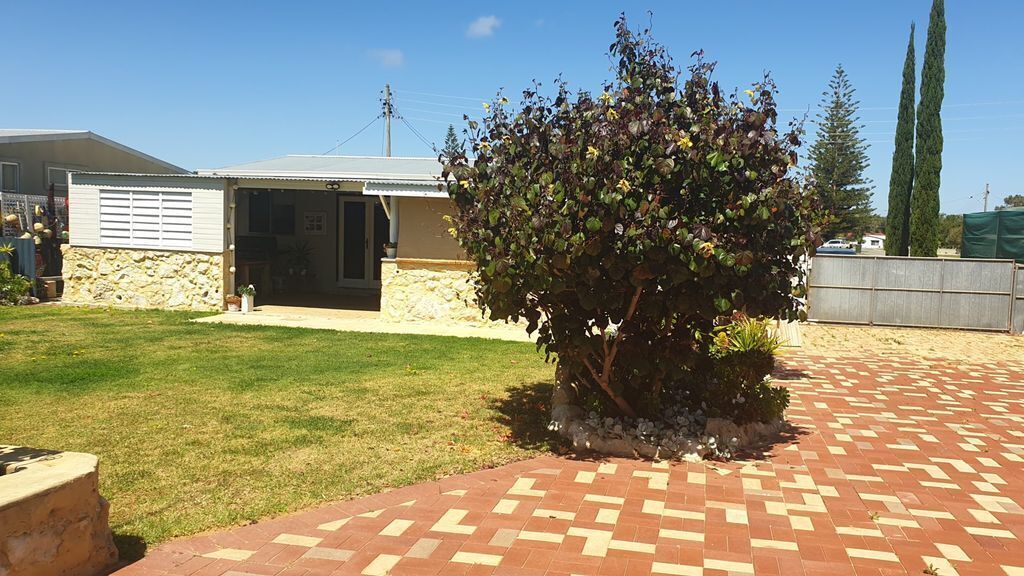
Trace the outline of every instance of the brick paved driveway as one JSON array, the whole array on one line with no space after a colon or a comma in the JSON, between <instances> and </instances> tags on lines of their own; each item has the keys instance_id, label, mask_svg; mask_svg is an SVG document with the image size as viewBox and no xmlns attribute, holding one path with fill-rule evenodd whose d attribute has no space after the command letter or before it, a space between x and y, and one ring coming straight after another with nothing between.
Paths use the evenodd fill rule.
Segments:
<instances>
[{"instance_id":1,"label":"brick paved driveway","mask_svg":"<svg viewBox=\"0 0 1024 576\"><path fill-rule=\"evenodd\" d=\"M614 459L593 461L545 457L271 520L233 530L164 544L139 562L116 573L120 575L289 575L566 574L599 575L645 574L692 575L757 574L794 576L859 574L1024 575L1024 364L965 365L911 358L853 359L790 355L785 359L794 402L787 416L796 430L762 455L727 463L656 463Z\"/></svg>"}]
</instances>

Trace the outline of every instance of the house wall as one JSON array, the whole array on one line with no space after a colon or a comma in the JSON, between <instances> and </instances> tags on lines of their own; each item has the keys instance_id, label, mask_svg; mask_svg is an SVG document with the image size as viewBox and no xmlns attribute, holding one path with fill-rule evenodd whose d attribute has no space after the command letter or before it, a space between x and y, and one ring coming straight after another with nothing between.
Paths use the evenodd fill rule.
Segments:
<instances>
[{"instance_id":1,"label":"house wall","mask_svg":"<svg viewBox=\"0 0 1024 576\"><path fill-rule=\"evenodd\" d=\"M74 176L69 195L69 244L63 247L64 303L84 305L107 305L120 307L201 310L222 310L230 263L227 253L224 198L227 183L224 179L175 176L145 176L80 174ZM99 195L101 190L129 190L191 192L192 196L192 247L188 249L171 249L106 245L100 237Z\"/></svg>"},{"instance_id":2,"label":"house wall","mask_svg":"<svg viewBox=\"0 0 1024 576\"><path fill-rule=\"evenodd\" d=\"M412 258L444 260L460 260L464 258L464 254L458 243L447 230L453 226L443 218L453 213L454 207L450 199L438 198L402 197L399 201L399 239L397 257L402 258Z\"/></svg>"},{"instance_id":3,"label":"house wall","mask_svg":"<svg viewBox=\"0 0 1024 576\"><path fill-rule=\"evenodd\" d=\"M64 288L62 302L75 305L94 305L124 308L152 308L178 310L219 310L223 308L226 271L225 254L176 251L79 247L63 245L63 266Z\"/></svg>"},{"instance_id":4,"label":"house wall","mask_svg":"<svg viewBox=\"0 0 1024 576\"><path fill-rule=\"evenodd\" d=\"M473 265L467 261L453 260L434 260L398 258L382 262L381 320L399 322L415 321L420 322L452 322L477 325L489 323L483 317L479 308L474 304L474 289L472 283Z\"/></svg>"},{"instance_id":5,"label":"house wall","mask_svg":"<svg viewBox=\"0 0 1024 576\"><path fill-rule=\"evenodd\" d=\"M96 172L124 172L154 174L168 174L179 173L164 164L145 159L99 141L86 138L79 139L5 143L0 145L0 160L20 163L20 193L40 195L46 194L48 185L46 175L49 166ZM67 191L56 189L57 195L65 195Z\"/></svg>"}]
</instances>

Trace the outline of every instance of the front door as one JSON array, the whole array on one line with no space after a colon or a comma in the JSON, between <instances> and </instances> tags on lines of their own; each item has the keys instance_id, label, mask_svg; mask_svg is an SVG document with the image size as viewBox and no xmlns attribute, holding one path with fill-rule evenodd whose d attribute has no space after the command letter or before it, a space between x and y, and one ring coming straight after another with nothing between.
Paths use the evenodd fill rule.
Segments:
<instances>
[{"instance_id":1,"label":"front door","mask_svg":"<svg viewBox=\"0 0 1024 576\"><path fill-rule=\"evenodd\" d=\"M338 220L339 224L338 255L338 285L342 287L371 289L380 287L380 261L383 254L383 244L388 241L388 221L379 200L375 198L343 196L338 196Z\"/></svg>"}]
</instances>

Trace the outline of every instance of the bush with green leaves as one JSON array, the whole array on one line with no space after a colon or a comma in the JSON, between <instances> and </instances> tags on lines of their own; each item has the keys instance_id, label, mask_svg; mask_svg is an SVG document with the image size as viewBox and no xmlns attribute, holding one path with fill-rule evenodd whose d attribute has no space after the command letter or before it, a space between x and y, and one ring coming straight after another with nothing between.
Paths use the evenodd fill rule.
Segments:
<instances>
[{"instance_id":1,"label":"bush with green leaves","mask_svg":"<svg viewBox=\"0 0 1024 576\"><path fill-rule=\"evenodd\" d=\"M16 305L20 303L24 297L28 294L31 287L31 283L26 277L16 274L11 271L10 263L6 261L0 261L0 305Z\"/></svg>"},{"instance_id":2,"label":"bush with green leaves","mask_svg":"<svg viewBox=\"0 0 1024 576\"><path fill-rule=\"evenodd\" d=\"M443 178L456 207L452 220L456 237L477 269L476 298L491 320L526 320L541 349L560 363L558 374L579 388L602 393L625 416L645 415L659 408L662 392L688 379L694 365L710 356L706 338L719 317L740 309L753 316L798 316L803 285L800 261L818 240L812 221L817 209L814 195L801 186L794 174L801 127L779 128L773 83L767 76L741 94L725 95L711 78L714 66L697 53L684 81L661 46L653 42L648 31L634 33L620 17L610 51L618 77L597 95L582 91L572 94L563 81L556 82L554 97L543 96L538 85L523 92L523 101L515 108L502 96L487 105L482 122L468 122L474 160L462 155L446 158Z\"/></svg>"},{"instance_id":3,"label":"bush with green leaves","mask_svg":"<svg viewBox=\"0 0 1024 576\"><path fill-rule=\"evenodd\" d=\"M769 377L775 366L775 356L782 344L779 338L772 333L766 320L736 315L731 322L713 330L708 355L698 362L687 384L685 395L689 409L701 412L706 418L729 418L739 424L751 422L769 422L781 418L789 402L789 390L771 384Z\"/></svg>"}]
</instances>

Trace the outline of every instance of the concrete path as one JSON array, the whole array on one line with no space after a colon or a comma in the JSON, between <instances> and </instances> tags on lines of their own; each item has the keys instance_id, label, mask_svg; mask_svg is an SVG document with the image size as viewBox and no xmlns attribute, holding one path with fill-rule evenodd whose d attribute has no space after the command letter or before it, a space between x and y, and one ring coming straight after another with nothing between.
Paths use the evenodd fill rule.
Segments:
<instances>
[{"instance_id":1,"label":"concrete path","mask_svg":"<svg viewBox=\"0 0 1024 576\"><path fill-rule=\"evenodd\" d=\"M959 364L910 358L858 359L789 354L785 355L786 370L780 374L794 395L788 418L794 429L763 453L732 462L658 463L617 459L591 460L545 457L325 507L223 532L163 544L138 563L118 571L118 576L382 575L475 574L514 575L764 575L811 576L923 574L1024 576L1024 365Z\"/></svg>"},{"instance_id":2,"label":"concrete path","mask_svg":"<svg viewBox=\"0 0 1024 576\"><path fill-rule=\"evenodd\" d=\"M373 311L264 305L248 314L227 313L195 319L194 322L245 325L278 326L334 330L402 334L412 334L484 338L515 341L532 341L523 327L502 324L474 326L466 324L435 322L391 322L380 320L379 312Z\"/></svg>"}]
</instances>

